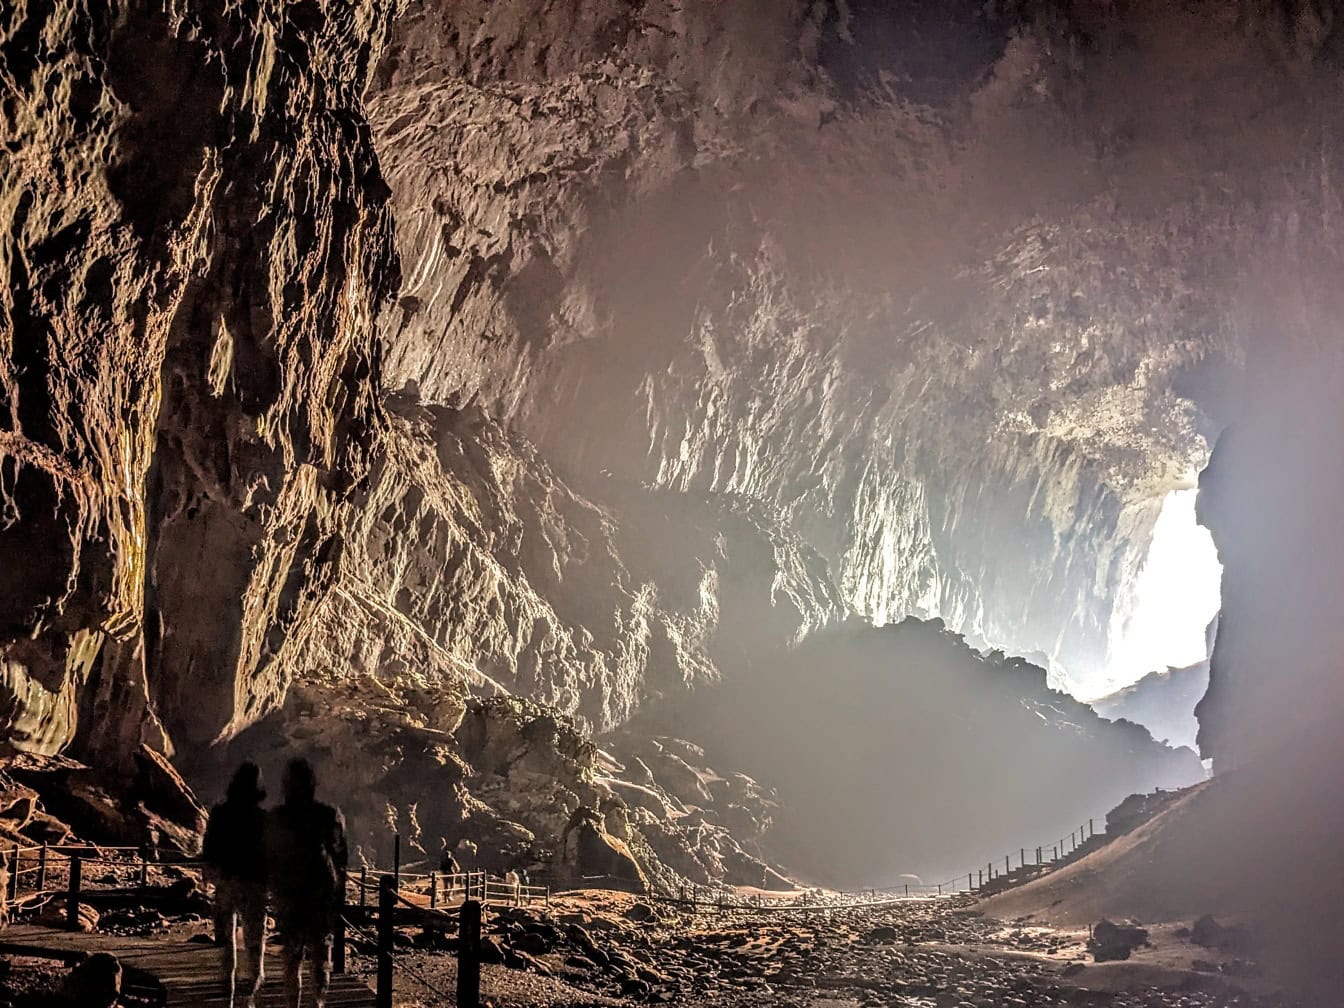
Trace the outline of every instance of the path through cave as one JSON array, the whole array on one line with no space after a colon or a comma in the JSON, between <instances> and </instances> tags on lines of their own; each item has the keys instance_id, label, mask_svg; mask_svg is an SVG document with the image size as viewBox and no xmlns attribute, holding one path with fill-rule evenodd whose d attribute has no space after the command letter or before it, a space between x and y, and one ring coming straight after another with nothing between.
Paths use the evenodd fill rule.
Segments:
<instances>
[{"instance_id":1,"label":"path through cave","mask_svg":"<svg viewBox=\"0 0 1344 1008\"><path fill-rule=\"evenodd\" d=\"M1330 956L1338 766L1341 424L1341 65L1344 11L1336 1L1198 3L877 3L371 0L339 11L277 0L184 0L103 11L58 0L0 14L0 273L0 732L5 744L0 844L38 834L192 849L203 809L239 758L311 757L369 859L397 832L418 857L447 845L568 884L600 874L637 887L884 884L910 872L942 874L1103 815L1129 794L1210 781L1185 808L1241 808L1254 838L1259 807L1319 824L1279 837L1294 870L1275 888L1261 881L1252 845L1175 815L1157 850L1210 850L1211 889L1192 895L1265 928L1264 964L1310 992L1344 987ZM1159 859L1098 896L1166 888Z\"/></svg>"}]
</instances>

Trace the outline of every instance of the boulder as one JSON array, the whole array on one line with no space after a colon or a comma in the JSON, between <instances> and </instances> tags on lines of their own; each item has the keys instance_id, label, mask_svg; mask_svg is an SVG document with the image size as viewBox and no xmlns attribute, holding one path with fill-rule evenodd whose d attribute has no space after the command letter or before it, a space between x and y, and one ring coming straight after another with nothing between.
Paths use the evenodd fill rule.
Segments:
<instances>
[{"instance_id":1,"label":"boulder","mask_svg":"<svg viewBox=\"0 0 1344 1008\"><path fill-rule=\"evenodd\" d=\"M66 898L60 895L48 903L37 918L37 923L47 927L65 929L68 923ZM100 913L88 904L79 903L77 912L78 920L77 925L80 932L90 933L96 931L100 921Z\"/></svg>"},{"instance_id":2,"label":"boulder","mask_svg":"<svg viewBox=\"0 0 1344 1008\"><path fill-rule=\"evenodd\" d=\"M1148 944L1148 931L1140 926L1129 924L1118 924L1102 918L1092 929L1092 936L1088 943L1088 948L1097 962L1128 960L1134 949Z\"/></svg>"}]
</instances>

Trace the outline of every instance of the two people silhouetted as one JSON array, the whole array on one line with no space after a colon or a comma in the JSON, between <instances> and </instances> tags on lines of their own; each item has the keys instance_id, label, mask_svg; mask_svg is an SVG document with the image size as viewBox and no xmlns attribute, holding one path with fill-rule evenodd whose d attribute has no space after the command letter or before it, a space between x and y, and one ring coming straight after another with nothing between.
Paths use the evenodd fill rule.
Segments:
<instances>
[{"instance_id":1,"label":"two people silhouetted","mask_svg":"<svg viewBox=\"0 0 1344 1008\"><path fill-rule=\"evenodd\" d=\"M302 965L305 957L311 960L315 1005L322 1008L330 981L332 948L344 900L348 856L344 822L339 810L316 800L316 777L310 764L302 758L289 762L283 780L284 802L268 814L260 807L265 797L257 766L245 762L234 775L225 802L210 811L202 853L208 878L216 885L216 938L223 944L225 981L231 1001L240 987L252 1008L262 981L267 896L269 892L283 946L287 1006L298 1008L302 993ZM242 925L247 964L238 970L236 943L238 923Z\"/></svg>"}]
</instances>

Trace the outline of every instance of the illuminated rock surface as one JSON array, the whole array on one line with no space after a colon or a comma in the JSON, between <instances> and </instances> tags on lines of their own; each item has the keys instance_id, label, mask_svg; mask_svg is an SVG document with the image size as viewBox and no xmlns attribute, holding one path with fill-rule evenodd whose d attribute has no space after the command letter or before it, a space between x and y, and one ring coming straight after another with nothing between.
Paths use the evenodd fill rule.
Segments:
<instances>
[{"instance_id":1,"label":"illuminated rock surface","mask_svg":"<svg viewBox=\"0 0 1344 1008\"><path fill-rule=\"evenodd\" d=\"M1046 656L1056 685L1079 687L1107 656L1166 491L1193 485L1223 424L1249 414L1253 429L1213 472L1229 602L1204 713L1208 751L1233 764L1252 751L1272 699L1269 645L1251 644L1258 576L1286 585L1334 498L1295 493L1309 462L1274 452L1302 428L1231 384L1247 360L1253 381L1274 371L1263 350L1290 329L1307 371L1333 335L1327 277L1338 276L1337 107L1338 26L1330 5L1232 5L1185 14L1167 5L955 8L955 39L904 4L437 3L402 11L376 0L342 6L188 0L97 15L78 5L10 5L0 23L6 81L0 239L0 678L7 745L40 756L65 750L129 780L142 744L175 758L203 783L230 749L292 727L295 747L380 738L360 781L385 788L397 823L431 763L488 822L552 832L574 796L618 840L626 826L606 806L626 778L555 747L555 794L521 811L464 754L480 695L515 691L599 732L854 612L878 622L937 615L972 642ZM1278 552L1246 544L1256 502L1293 517ZM1288 674L1333 698L1330 663L1311 654ZM671 807L678 787L660 778L647 801ZM1307 403L1338 399L1329 368ZM1305 638L1328 624L1313 605L1298 628ZM903 58L908 37L930 48L928 64ZM361 829L384 822L370 797Z\"/></svg>"}]
</instances>

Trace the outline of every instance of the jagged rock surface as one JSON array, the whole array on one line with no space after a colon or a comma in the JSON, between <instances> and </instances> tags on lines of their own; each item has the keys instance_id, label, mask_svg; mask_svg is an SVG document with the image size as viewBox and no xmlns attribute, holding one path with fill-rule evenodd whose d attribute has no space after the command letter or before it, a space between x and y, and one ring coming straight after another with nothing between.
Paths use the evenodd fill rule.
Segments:
<instances>
[{"instance_id":1,"label":"jagged rock surface","mask_svg":"<svg viewBox=\"0 0 1344 1008\"><path fill-rule=\"evenodd\" d=\"M979 654L937 622L908 621L877 629L855 621L815 635L795 650L726 675L720 687L699 690L681 703L648 715L652 722L696 724L712 763L743 766L753 776L776 785L780 808L760 849L805 878L842 886L894 883L909 872L940 882L1012 850L1015 865L1020 849L1058 841L1134 792L1185 787L1204 778L1203 768L1193 750L1163 747L1137 724L1106 721L1087 706L1047 687L1045 670L999 653Z\"/></svg>"},{"instance_id":2,"label":"jagged rock surface","mask_svg":"<svg viewBox=\"0 0 1344 1008\"><path fill-rule=\"evenodd\" d=\"M329 517L361 476L369 420L377 413L371 318L399 281L384 187L359 101L391 16L391 5L369 1L329 17L293 4L148 4L100 13L73 5L9 4L0 27L9 98L1 111L7 148L0 185L5 281L0 298L0 405L4 470L0 650L7 700L4 737L10 747L47 754L69 745L82 718L86 754L117 763L145 741L163 750L223 737L277 705L285 690L276 665L294 626L309 615L338 541Z\"/></svg>"},{"instance_id":3,"label":"jagged rock surface","mask_svg":"<svg viewBox=\"0 0 1344 1008\"><path fill-rule=\"evenodd\" d=\"M825 624L846 604L878 621L937 612L972 638L1045 654L1059 683L1105 655L1164 491L1192 482L1221 423L1245 413L1253 433L1226 445L1209 519L1229 555L1229 606L1204 715L1207 750L1231 764L1274 744L1271 637L1255 629L1255 579L1292 582L1286 559L1311 553L1332 497L1293 493L1314 466L1274 451L1306 428L1326 456L1333 425L1279 406L1339 401L1333 368L1244 401L1226 391L1244 356L1258 379L1275 371L1256 354L1290 331L1302 371L1326 358L1337 310L1328 281L1337 271L1340 20L1332 3L1178 8L1162 4L957 7L978 34L973 56L935 73L870 42L929 30L915 4L571 5L517 1L423 4L401 17L381 0L338 6L174 0L101 12L65 3L9 5L0 17L4 158L0 166L0 732L9 751L74 752L124 784L144 749L210 763L210 749L269 716L282 725L343 703L331 723L369 726L357 689L390 691L416 728L413 768L435 730L456 739L474 692L527 692L599 731L618 727L646 704ZM1328 638L1335 589L1323 549L1293 627L1304 641ZM1335 700L1333 665L1314 651L1292 665L1294 679ZM1248 515L1280 512L1294 522L1262 555ZM403 754L375 761L395 806L423 776L387 781ZM474 777L445 756L444 779ZM1274 478L1246 484L1259 461Z\"/></svg>"},{"instance_id":4,"label":"jagged rock surface","mask_svg":"<svg viewBox=\"0 0 1344 1008\"><path fill-rule=\"evenodd\" d=\"M953 89L961 105L939 111L910 104L892 87L846 103L831 74L864 56L863 31L882 19L861 3L846 17L790 4L755 5L750 20L722 9L605 8L551 41L558 13L520 2L494 4L480 23L460 6L431 7L401 24L370 100L371 116L400 214L399 244L409 276L399 312L384 327L389 377L417 381L432 402L467 390L528 432L563 469L608 469L673 489L733 493L770 502L832 561L848 604L879 621L935 613L974 637L1046 654L1066 676L1106 657L1114 606L1122 613L1164 489L1191 485L1206 458L1211 427L1196 400L1236 349L1208 273L1249 249L1230 217L1237 200L1166 178L1170 199L1135 199L1142 182L1095 170L1117 111L1101 104L1081 136L1061 96L1071 69L1052 56L1048 30L1006 41L1011 24L999 22L997 50ZM1123 74L1098 52L1099 73Z\"/></svg>"},{"instance_id":5,"label":"jagged rock surface","mask_svg":"<svg viewBox=\"0 0 1344 1008\"><path fill-rule=\"evenodd\" d=\"M1151 673L1129 687L1090 703L1101 716L1111 720L1124 720L1143 725L1155 738L1177 746L1195 747L1199 724L1194 715L1195 708L1205 694L1209 681L1209 662L1203 662L1192 666Z\"/></svg>"}]
</instances>

